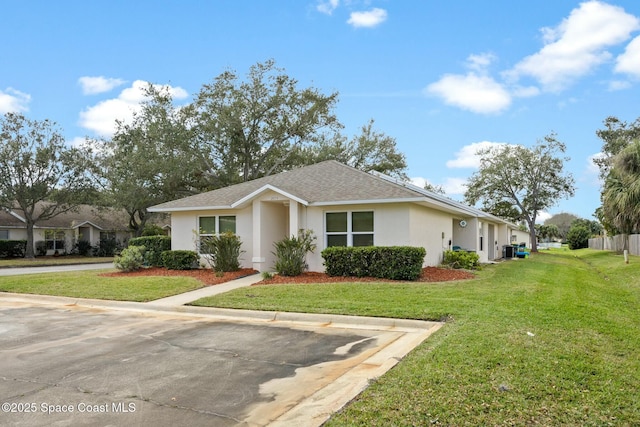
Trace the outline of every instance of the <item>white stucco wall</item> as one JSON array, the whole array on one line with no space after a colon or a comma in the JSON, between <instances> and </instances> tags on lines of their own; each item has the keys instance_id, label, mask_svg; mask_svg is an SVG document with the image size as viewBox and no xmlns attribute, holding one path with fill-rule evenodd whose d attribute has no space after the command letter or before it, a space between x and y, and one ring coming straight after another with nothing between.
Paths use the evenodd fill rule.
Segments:
<instances>
[{"instance_id":1,"label":"white stucco wall","mask_svg":"<svg viewBox=\"0 0 640 427\"><path fill-rule=\"evenodd\" d=\"M245 251L240 258L241 267L246 268L251 268L252 264L251 260L253 235L252 232L251 211L251 207L239 210L205 210L185 212L173 212L171 216L171 226L172 230L171 243L172 250L189 250L196 251L198 246L196 246L199 216L206 216L236 215L236 231L242 242L241 250Z\"/></svg>"},{"instance_id":2,"label":"white stucco wall","mask_svg":"<svg viewBox=\"0 0 640 427\"><path fill-rule=\"evenodd\" d=\"M325 212L364 211L374 211L374 244L378 246L409 245L411 240L411 234L409 230L409 212L407 205L403 206L396 204L363 204L361 205L337 205L317 207L306 207L305 216L306 229L312 230L317 238L316 242L317 246L316 251L307 257L310 271L324 271L323 260L320 252L326 248L325 221Z\"/></svg>"},{"instance_id":3,"label":"white stucco wall","mask_svg":"<svg viewBox=\"0 0 640 427\"><path fill-rule=\"evenodd\" d=\"M515 239L509 242L515 244L526 243L527 247L531 249L531 240L530 235L528 231L522 231L518 229L512 229L510 233L512 237L515 236Z\"/></svg>"},{"instance_id":4,"label":"white stucco wall","mask_svg":"<svg viewBox=\"0 0 640 427\"><path fill-rule=\"evenodd\" d=\"M410 216L409 228L411 237L408 245L425 247L427 253L425 259L425 266L437 266L442 262L443 256L443 252L449 248L449 241L453 239L452 220L451 215L443 212L411 204L409 208Z\"/></svg>"},{"instance_id":5,"label":"white stucco wall","mask_svg":"<svg viewBox=\"0 0 640 427\"><path fill-rule=\"evenodd\" d=\"M230 210L182 212L173 212L171 221L172 229L172 249L195 250L196 233L199 216L236 215L236 230L243 243L242 267L251 267L261 271L272 271L275 260L273 243L291 234L294 227L311 230L317 238L315 252L306 256L310 271L324 271L321 253L326 247L325 213L332 212L374 211L374 244L380 246L408 245L426 247L425 266L436 266L442 262L443 252L455 245L478 252L482 262L488 261L489 246L498 242L494 254L495 258L500 258L502 245L507 244L511 231L505 225L494 224L493 237L489 231L490 222L481 222L476 218L465 218L468 227L460 227L459 222L462 218L424 206L408 203L394 203L318 206L304 206L274 192L266 192L241 210ZM480 252L479 237L483 235L483 248Z\"/></svg>"}]
</instances>

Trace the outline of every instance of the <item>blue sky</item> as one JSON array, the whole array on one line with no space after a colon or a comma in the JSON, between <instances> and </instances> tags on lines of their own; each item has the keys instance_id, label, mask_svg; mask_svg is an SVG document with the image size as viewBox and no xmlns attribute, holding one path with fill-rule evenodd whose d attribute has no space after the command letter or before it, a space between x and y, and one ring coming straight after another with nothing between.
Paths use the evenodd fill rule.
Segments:
<instances>
[{"instance_id":1,"label":"blue sky","mask_svg":"<svg viewBox=\"0 0 640 427\"><path fill-rule=\"evenodd\" d=\"M464 182L477 168L474 153L478 147L499 143L531 145L553 131L568 148L568 170L576 177L576 197L561 201L542 216L566 211L590 219L599 204L599 182L591 158L599 153L602 144L595 134L609 115L630 122L640 116L640 3L636 0L584 1L557 0L540 2L451 0L445 1L352 0L120 1L27 1L1 2L0 113L21 112L32 119L57 121L71 145L87 137L110 136L116 119L127 119L141 100L140 88L148 82L170 86L178 102L187 102L199 89L229 67L244 76L251 65L271 58L303 87L313 86L327 94L336 91L340 93L337 114L350 137L372 118L376 129L396 138L398 149L407 155L409 176L417 183L442 184L450 197L461 200Z\"/></svg>"}]
</instances>

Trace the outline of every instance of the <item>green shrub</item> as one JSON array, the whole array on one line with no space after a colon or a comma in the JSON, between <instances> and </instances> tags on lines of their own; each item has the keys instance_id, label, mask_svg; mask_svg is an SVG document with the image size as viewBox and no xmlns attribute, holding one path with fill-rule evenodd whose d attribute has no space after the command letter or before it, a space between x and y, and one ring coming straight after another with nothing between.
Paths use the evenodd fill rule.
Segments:
<instances>
[{"instance_id":1,"label":"green shrub","mask_svg":"<svg viewBox=\"0 0 640 427\"><path fill-rule=\"evenodd\" d=\"M588 241L592 234L590 229L583 225L575 225L570 228L567 234L566 240L570 249L572 250L584 248L588 248Z\"/></svg>"},{"instance_id":2,"label":"green shrub","mask_svg":"<svg viewBox=\"0 0 640 427\"><path fill-rule=\"evenodd\" d=\"M458 269L463 269L472 270L480 268L479 255L474 252L460 251L456 251L448 250L444 252L443 265L451 268Z\"/></svg>"},{"instance_id":3,"label":"green shrub","mask_svg":"<svg viewBox=\"0 0 640 427\"><path fill-rule=\"evenodd\" d=\"M145 264L147 265L161 267L164 265L162 261L162 253L165 251L171 250L171 237L164 235L162 236L147 236L132 238L129 241L129 246L143 246L146 248L145 257Z\"/></svg>"},{"instance_id":4,"label":"green shrub","mask_svg":"<svg viewBox=\"0 0 640 427\"><path fill-rule=\"evenodd\" d=\"M297 237L291 236L274 243L276 260L274 267L277 272L284 276L296 276L301 274L308 266L306 262L306 254L315 250L316 246L314 242L316 238L310 230L301 230Z\"/></svg>"},{"instance_id":5,"label":"green shrub","mask_svg":"<svg viewBox=\"0 0 640 427\"><path fill-rule=\"evenodd\" d=\"M205 258L210 267L217 272L222 272L237 271L240 267L239 259L241 254L241 247L242 243L240 238L232 232L227 232L217 235L202 237L200 240L200 252Z\"/></svg>"},{"instance_id":6,"label":"green shrub","mask_svg":"<svg viewBox=\"0 0 640 427\"><path fill-rule=\"evenodd\" d=\"M171 250L162 252L162 259L164 267L170 270L188 270L193 268L197 264L198 260L198 256L195 251L181 250Z\"/></svg>"},{"instance_id":7,"label":"green shrub","mask_svg":"<svg viewBox=\"0 0 640 427\"><path fill-rule=\"evenodd\" d=\"M422 247L397 246L391 247L373 246L371 247L331 247L322 251L322 256L325 261L326 273L331 276L349 276L362 277L366 276L396 280L415 280L419 278L422 272L422 265L427 251Z\"/></svg>"},{"instance_id":8,"label":"green shrub","mask_svg":"<svg viewBox=\"0 0 640 427\"><path fill-rule=\"evenodd\" d=\"M47 248L46 243L45 241L38 241L35 243L36 255L39 256L45 256L47 252Z\"/></svg>"},{"instance_id":9,"label":"green shrub","mask_svg":"<svg viewBox=\"0 0 640 427\"><path fill-rule=\"evenodd\" d=\"M122 251L120 255L114 258L114 263L115 267L123 271L128 272L138 270L143 267L144 262L144 258L145 246L130 246Z\"/></svg>"},{"instance_id":10,"label":"green shrub","mask_svg":"<svg viewBox=\"0 0 640 427\"><path fill-rule=\"evenodd\" d=\"M112 238L100 239L98 246L95 249L95 254L100 257L107 257L114 256L119 249L121 249L121 246L116 239Z\"/></svg>"},{"instance_id":11,"label":"green shrub","mask_svg":"<svg viewBox=\"0 0 640 427\"><path fill-rule=\"evenodd\" d=\"M17 257L24 257L26 250L26 240L0 240L0 258Z\"/></svg>"},{"instance_id":12,"label":"green shrub","mask_svg":"<svg viewBox=\"0 0 640 427\"><path fill-rule=\"evenodd\" d=\"M92 246L90 242L86 241L79 241L74 245L74 249L79 255L84 256L88 256L90 255L92 250Z\"/></svg>"},{"instance_id":13,"label":"green shrub","mask_svg":"<svg viewBox=\"0 0 640 427\"><path fill-rule=\"evenodd\" d=\"M141 236L145 237L150 236L158 236L156 235L166 236L166 234L163 228L158 225L154 224L146 224L141 234Z\"/></svg>"}]
</instances>

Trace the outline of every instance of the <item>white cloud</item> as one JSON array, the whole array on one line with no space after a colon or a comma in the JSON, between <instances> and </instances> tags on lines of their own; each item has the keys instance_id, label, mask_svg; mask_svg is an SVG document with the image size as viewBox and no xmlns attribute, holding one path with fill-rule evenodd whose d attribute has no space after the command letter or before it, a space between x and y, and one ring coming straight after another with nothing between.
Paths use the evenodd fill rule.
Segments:
<instances>
[{"instance_id":1,"label":"white cloud","mask_svg":"<svg viewBox=\"0 0 640 427\"><path fill-rule=\"evenodd\" d=\"M108 137L112 136L116 129L116 120L120 120L128 124L133 117L134 112L139 111L141 107L141 103L146 100L145 91L149 83L141 80L135 80L131 87L124 89L117 98L102 101L95 105L87 108L80 113L79 125L94 132L99 136ZM184 89L177 87L154 85L156 87L163 90L168 90L174 99L185 99L188 95Z\"/></svg>"},{"instance_id":2,"label":"white cloud","mask_svg":"<svg viewBox=\"0 0 640 427\"><path fill-rule=\"evenodd\" d=\"M609 91L613 91L624 90L629 88L633 85L628 81L615 80L611 81L610 80L608 87Z\"/></svg>"},{"instance_id":3,"label":"white cloud","mask_svg":"<svg viewBox=\"0 0 640 427\"><path fill-rule=\"evenodd\" d=\"M325 1L320 1L316 7L317 10L322 13L329 15L331 15L335 9L339 6L339 0L329 0Z\"/></svg>"},{"instance_id":4,"label":"white cloud","mask_svg":"<svg viewBox=\"0 0 640 427\"><path fill-rule=\"evenodd\" d=\"M9 87L5 91L0 90L0 114L10 113L8 112L18 113L28 111L28 105L31 100L31 96L29 95Z\"/></svg>"},{"instance_id":5,"label":"white cloud","mask_svg":"<svg viewBox=\"0 0 640 427\"><path fill-rule=\"evenodd\" d=\"M426 93L440 97L447 104L477 113L484 114L488 114L499 113L511 105L511 96L504 86L500 84L490 77L478 75L472 72L465 75L457 75L449 74L445 75L438 81L427 86Z\"/></svg>"},{"instance_id":6,"label":"white cloud","mask_svg":"<svg viewBox=\"0 0 640 427\"><path fill-rule=\"evenodd\" d=\"M627 46L624 53L619 56L616 61L615 71L619 73L625 73L630 74L635 77L640 77L640 36L638 36L630 42Z\"/></svg>"},{"instance_id":7,"label":"white cloud","mask_svg":"<svg viewBox=\"0 0 640 427\"><path fill-rule=\"evenodd\" d=\"M387 18L387 11L383 9L378 8L374 8L369 11L357 12L352 12L349 19L348 19L347 23L357 28L364 27L369 28L374 27L384 22Z\"/></svg>"},{"instance_id":8,"label":"white cloud","mask_svg":"<svg viewBox=\"0 0 640 427\"><path fill-rule=\"evenodd\" d=\"M425 178L421 177L414 177L410 179L411 183L421 188L425 188L426 182L436 187L440 186L445 192L447 196L458 195L463 195L467 188L467 179L461 178L445 178L444 183L442 184L437 184Z\"/></svg>"},{"instance_id":9,"label":"white cloud","mask_svg":"<svg viewBox=\"0 0 640 427\"><path fill-rule=\"evenodd\" d=\"M446 166L449 168L469 168L478 169L480 166L480 157L476 154L480 150L505 145L504 143L485 141L477 142L463 146L460 150L455 153L455 159L446 162Z\"/></svg>"},{"instance_id":10,"label":"white cloud","mask_svg":"<svg viewBox=\"0 0 640 427\"><path fill-rule=\"evenodd\" d=\"M425 186L429 181L425 178L421 177L413 177L415 178L410 178L410 182L414 185L415 185L421 188L424 188Z\"/></svg>"},{"instance_id":11,"label":"white cloud","mask_svg":"<svg viewBox=\"0 0 640 427\"><path fill-rule=\"evenodd\" d=\"M511 88L511 93L513 97L524 98L536 96L540 94L540 89L534 86L529 86L525 87L516 85Z\"/></svg>"},{"instance_id":12,"label":"white cloud","mask_svg":"<svg viewBox=\"0 0 640 427\"><path fill-rule=\"evenodd\" d=\"M487 69L497 58L494 54L490 53L484 53L482 54L472 54L467 57L467 67L479 73L484 74L487 70Z\"/></svg>"},{"instance_id":13,"label":"white cloud","mask_svg":"<svg viewBox=\"0 0 640 427\"><path fill-rule=\"evenodd\" d=\"M536 218L536 224L544 224L545 221L553 216L553 215L548 212L544 211L538 211Z\"/></svg>"},{"instance_id":14,"label":"white cloud","mask_svg":"<svg viewBox=\"0 0 640 427\"><path fill-rule=\"evenodd\" d=\"M83 94L87 95L96 94L107 92L127 82L121 79L109 78L101 76L95 77L83 76L78 79L78 82L82 88Z\"/></svg>"},{"instance_id":15,"label":"white cloud","mask_svg":"<svg viewBox=\"0 0 640 427\"><path fill-rule=\"evenodd\" d=\"M594 186L599 187L603 184L600 178L600 169L594 160L599 159L605 158L605 154L601 152L592 155L587 158L586 162L585 173L584 171L585 180Z\"/></svg>"},{"instance_id":16,"label":"white cloud","mask_svg":"<svg viewBox=\"0 0 640 427\"><path fill-rule=\"evenodd\" d=\"M450 196L453 195L464 195L467 189L467 184L468 180L464 178L457 178L447 177L442 185L443 189L444 189L446 194Z\"/></svg>"},{"instance_id":17,"label":"white cloud","mask_svg":"<svg viewBox=\"0 0 640 427\"><path fill-rule=\"evenodd\" d=\"M540 51L523 59L511 70L504 73L505 77L516 80L523 76L530 76L537 80L547 91L558 92L571 84L573 80L586 74L599 65L611 58L611 54L605 48L619 44L630 38L632 32L640 28L640 20L634 16L627 13L620 7L593 0L582 3L576 8L556 28L542 28L545 45Z\"/></svg>"}]
</instances>

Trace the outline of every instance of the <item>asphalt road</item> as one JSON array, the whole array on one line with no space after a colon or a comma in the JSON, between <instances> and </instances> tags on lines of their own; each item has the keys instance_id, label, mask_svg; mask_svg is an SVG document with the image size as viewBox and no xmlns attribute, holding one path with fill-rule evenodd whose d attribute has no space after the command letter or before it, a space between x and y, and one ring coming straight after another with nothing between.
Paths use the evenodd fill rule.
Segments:
<instances>
[{"instance_id":1,"label":"asphalt road","mask_svg":"<svg viewBox=\"0 0 640 427\"><path fill-rule=\"evenodd\" d=\"M0 268L0 276L6 276L30 274L62 272L70 271L93 270L114 268L113 263L95 263L91 264L82 264L34 267Z\"/></svg>"},{"instance_id":2,"label":"asphalt road","mask_svg":"<svg viewBox=\"0 0 640 427\"><path fill-rule=\"evenodd\" d=\"M358 394L370 379L380 375L439 326L425 322L427 328L411 334L401 328L377 325L345 327L334 322L284 321L255 321L177 312L98 307L61 300L41 302L24 297L12 299L10 294L0 295L0 425L27 426L130 425L160 426L319 425L334 411ZM130 303L126 307L144 306Z\"/></svg>"}]
</instances>

